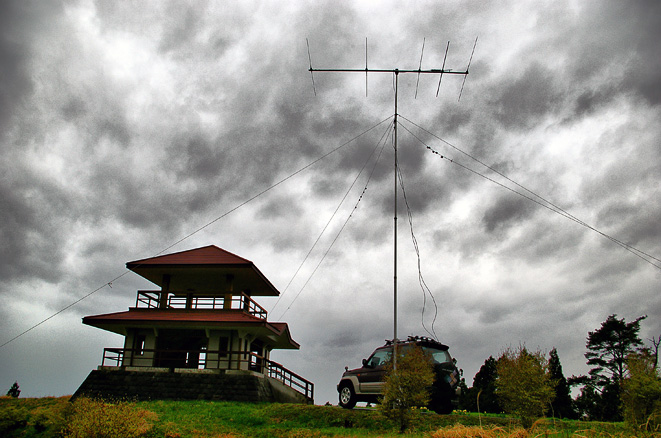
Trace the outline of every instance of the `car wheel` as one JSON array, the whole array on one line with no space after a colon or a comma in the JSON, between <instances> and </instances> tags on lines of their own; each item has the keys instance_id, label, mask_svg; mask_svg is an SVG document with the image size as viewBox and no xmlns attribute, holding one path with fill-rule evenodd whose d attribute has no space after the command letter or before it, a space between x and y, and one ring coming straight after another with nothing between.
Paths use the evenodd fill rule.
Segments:
<instances>
[{"instance_id":1,"label":"car wheel","mask_svg":"<svg viewBox=\"0 0 661 438\"><path fill-rule=\"evenodd\" d=\"M339 392L339 405L344 408L348 409L352 409L356 404L356 397L352 385L349 383L342 385Z\"/></svg>"}]
</instances>

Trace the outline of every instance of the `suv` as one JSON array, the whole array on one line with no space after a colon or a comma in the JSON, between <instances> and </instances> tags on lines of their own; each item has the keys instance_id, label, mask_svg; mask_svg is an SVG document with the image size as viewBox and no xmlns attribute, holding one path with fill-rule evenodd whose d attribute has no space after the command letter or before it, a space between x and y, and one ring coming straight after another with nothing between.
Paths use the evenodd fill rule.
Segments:
<instances>
[{"instance_id":1,"label":"suv","mask_svg":"<svg viewBox=\"0 0 661 438\"><path fill-rule=\"evenodd\" d=\"M337 387L339 395L339 405L351 410L357 402L363 402L378 403L382 388L385 375L385 365L392 359L393 341L386 341L385 345L376 349L368 359L363 359L361 368L349 370L347 366ZM458 400L460 373L456 366L456 360L452 358L448 350L448 346L427 337L415 337L409 336L408 340L396 342L399 350L415 345L419 346L433 358L435 377L434 385L430 388L430 399L429 408L440 414L446 414L451 413Z\"/></svg>"}]
</instances>

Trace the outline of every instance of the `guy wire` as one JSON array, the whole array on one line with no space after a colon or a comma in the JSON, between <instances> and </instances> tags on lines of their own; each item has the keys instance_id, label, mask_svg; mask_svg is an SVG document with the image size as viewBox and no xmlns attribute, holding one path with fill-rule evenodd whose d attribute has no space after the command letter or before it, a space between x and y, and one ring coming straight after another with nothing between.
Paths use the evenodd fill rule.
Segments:
<instances>
[{"instance_id":1,"label":"guy wire","mask_svg":"<svg viewBox=\"0 0 661 438\"><path fill-rule=\"evenodd\" d=\"M381 142L388 134L392 129L392 124L389 123L381 138L374 148L363 166L358 173L342 198L340 202L317 238L299 266L278 298L270 312L273 312L307 260L316 246L327 229L352 189L368 163Z\"/></svg>"}]
</instances>

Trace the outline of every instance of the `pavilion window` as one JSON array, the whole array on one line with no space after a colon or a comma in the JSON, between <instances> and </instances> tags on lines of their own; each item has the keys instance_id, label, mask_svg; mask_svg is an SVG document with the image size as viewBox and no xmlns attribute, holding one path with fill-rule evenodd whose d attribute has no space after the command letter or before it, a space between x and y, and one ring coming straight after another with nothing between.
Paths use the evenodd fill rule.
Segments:
<instances>
[{"instance_id":1,"label":"pavilion window","mask_svg":"<svg viewBox=\"0 0 661 438\"><path fill-rule=\"evenodd\" d=\"M135 336L134 349L136 355L143 355L144 353L146 341L146 335L142 334L139 334Z\"/></svg>"},{"instance_id":2,"label":"pavilion window","mask_svg":"<svg viewBox=\"0 0 661 438\"><path fill-rule=\"evenodd\" d=\"M229 338L227 337L220 337L219 340L219 351L220 349L219 357L221 358L225 358L228 356L229 344Z\"/></svg>"}]
</instances>

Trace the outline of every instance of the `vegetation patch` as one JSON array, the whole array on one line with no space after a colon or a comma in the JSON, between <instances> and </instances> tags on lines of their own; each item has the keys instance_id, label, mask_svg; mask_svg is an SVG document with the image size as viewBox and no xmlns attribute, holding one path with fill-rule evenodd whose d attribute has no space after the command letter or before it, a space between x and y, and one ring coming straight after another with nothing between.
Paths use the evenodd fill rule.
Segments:
<instances>
[{"instance_id":1,"label":"vegetation patch","mask_svg":"<svg viewBox=\"0 0 661 438\"><path fill-rule=\"evenodd\" d=\"M80 399L72 404L67 397L31 399L1 397L0 402L0 436L8 438L21 437L115 437L216 438L343 438L408 437L431 438L473 437L498 438L502 437L613 438L643 437L661 438L658 432L632 429L621 423L542 419L535 422L529 430L524 430L519 419L502 415L491 415L471 413L457 413L450 415L439 415L424 409L414 409L409 430L403 435L398 432L398 424L385 419L376 409L360 409L348 410L332 406L315 406L280 404L261 404L203 401L108 402Z\"/></svg>"},{"instance_id":2,"label":"vegetation patch","mask_svg":"<svg viewBox=\"0 0 661 438\"><path fill-rule=\"evenodd\" d=\"M66 424L63 430L64 438L136 438L146 436L152 428L154 423L158 418L156 414L148 410L136 407L134 403L124 401L110 402L80 397L73 402L70 414L66 417Z\"/></svg>"},{"instance_id":3,"label":"vegetation patch","mask_svg":"<svg viewBox=\"0 0 661 438\"><path fill-rule=\"evenodd\" d=\"M57 436L61 436L60 433L64 426L66 413L70 409L69 396L63 397L28 398L24 399L9 397L0 397L0 436L6 437Z\"/></svg>"}]
</instances>

